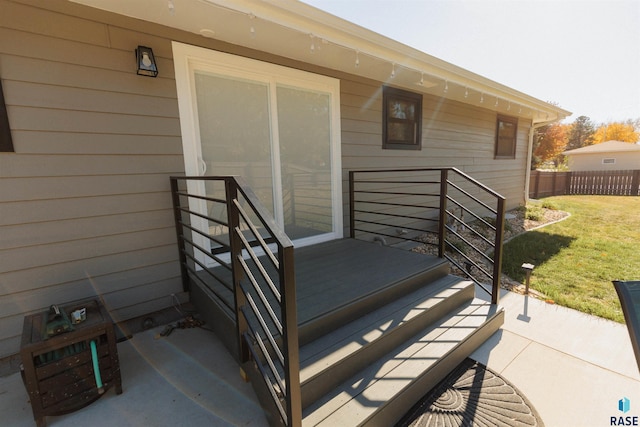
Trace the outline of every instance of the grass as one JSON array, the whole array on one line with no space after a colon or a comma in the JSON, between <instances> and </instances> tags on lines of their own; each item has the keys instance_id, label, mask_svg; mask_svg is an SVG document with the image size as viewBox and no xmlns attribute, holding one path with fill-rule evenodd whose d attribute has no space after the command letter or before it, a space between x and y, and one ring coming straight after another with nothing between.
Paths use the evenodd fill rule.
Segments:
<instances>
[{"instance_id":1,"label":"grass","mask_svg":"<svg viewBox=\"0 0 640 427\"><path fill-rule=\"evenodd\" d=\"M622 323L624 319L617 296L611 280L640 280L640 197L604 196L558 196L543 200L546 205L571 213L571 217L561 222L519 236L504 245L503 272L514 279L524 283L525 275L521 268L522 263L527 262L536 265L531 278L531 287L542 293L558 304Z\"/></svg>"}]
</instances>

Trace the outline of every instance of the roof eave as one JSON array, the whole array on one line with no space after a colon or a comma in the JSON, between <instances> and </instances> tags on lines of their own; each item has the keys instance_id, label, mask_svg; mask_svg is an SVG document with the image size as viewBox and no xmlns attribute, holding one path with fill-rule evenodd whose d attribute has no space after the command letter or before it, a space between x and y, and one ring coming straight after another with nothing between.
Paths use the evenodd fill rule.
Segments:
<instances>
[{"instance_id":1,"label":"roof eave","mask_svg":"<svg viewBox=\"0 0 640 427\"><path fill-rule=\"evenodd\" d=\"M353 74L419 92L434 94L498 112L531 120L533 124L559 121L572 114L570 112L432 56L392 39L296 0L170 0L69 0L74 2L197 34L207 30L220 40L342 72ZM234 20L245 19L246 31L224 26ZM257 35L250 33L249 28L258 28Z\"/></svg>"}]
</instances>

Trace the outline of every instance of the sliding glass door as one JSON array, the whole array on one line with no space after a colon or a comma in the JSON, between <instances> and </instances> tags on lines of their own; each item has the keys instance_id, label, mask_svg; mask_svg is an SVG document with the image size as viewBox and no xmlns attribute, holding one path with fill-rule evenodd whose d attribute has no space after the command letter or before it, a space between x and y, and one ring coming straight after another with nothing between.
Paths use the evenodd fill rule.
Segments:
<instances>
[{"instance_id":1,"label":"sliding glass door","mask_svg":"<svg viewBox=\"0 0 640 427\"><path fill-rule=\"evenodd\" d=\"M338 238L342 236L341 185L339 138L339 84L335 79L217 52L174 43L174 56L187 175L240 175L246 180L263 203L297 246ZM208 195L214 195L216 188L210 187L203 189Z\"/></svg>"}]
</instances>

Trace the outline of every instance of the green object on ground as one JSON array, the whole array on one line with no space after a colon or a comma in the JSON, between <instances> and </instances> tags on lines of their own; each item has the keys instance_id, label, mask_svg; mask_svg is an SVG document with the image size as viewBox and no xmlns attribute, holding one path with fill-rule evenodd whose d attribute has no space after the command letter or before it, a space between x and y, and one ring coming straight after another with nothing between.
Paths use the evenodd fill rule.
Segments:
<instances>
[{"instance_id":1,"label":"green object on ground","mask_svg":"<svg viewBox=\"0 0 640 427\"><path fill-rule=\"evenodd\" d=\"M98 390L99 394L102 394L104 391L104 389L99 368L98 357L97 352L97 348L95 340L92 340L90 343L93 366L96 383Z\"/></svg>"}]
</instances>

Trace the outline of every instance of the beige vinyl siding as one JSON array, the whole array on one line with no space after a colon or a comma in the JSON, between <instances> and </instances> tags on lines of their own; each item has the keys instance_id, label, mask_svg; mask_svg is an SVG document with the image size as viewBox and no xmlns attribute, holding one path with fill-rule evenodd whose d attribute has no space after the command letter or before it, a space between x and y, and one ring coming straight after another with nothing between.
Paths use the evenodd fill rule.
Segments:
<instances>
[{"instance_id":1,"label":"beige vinyl siding","mask_svg":"<svg viewBox=\"0 0 640 427\"><path fill-rule=\"evenodd\" d=\"M327 70L172 29L92 9L63 0L0 0L0 71L16 153L0 153L0 358L18 352L23 316L46 308L50 305L100 294L116 320L131 319L172 305L170 294L182 292L169 189L169 175L184 173L177 99L171 45L173 40L238 54L341 79L342 160L345 224L348 224L348 171L352 169L455 166L507 196L509 208L522 204L529 121L519 120L516 159L494 160L496 113L425 94L423 101L422 151L382 150L382 83ZM137 45L152 46L161 72L156 79L135 75L134 50Z\"/></svg>"},{"instance_id":2,"label":"beige vinyl siding","mask_svg":"<svg viewBox=\"0 0 640 427\"><path fill-rule=\"evenodd\" d=\"M619 152L610 152L592 153L574 154L569 156L569 167L571 171L599 171L622 170L635 170L640 169L640 151L623 151ZM615 163L603 163L603 159L615 159Z\"/></svg>"},{"instance_id":3,"label":"beige vinyl siding","mask_svg":"<svg viewBox=\"0 0 640 427\"><path fill-rule=\"evenodd\" d=\"M343 76L341 80L341 106L343 189L345 235L349 234L348 174L349 170L375 169L456 167L503 195L507 200L507 210L524 203L524 188L530 121L518 120L516 155L514 159L494 159L497 113L427 94L423 94L422 150L382 150L382 98L381 83L359 79L352 76ZM418 225L409 219L387 218L384 223L393 223L396 229L414 226L423 227L428 224L422 222ZM396 208L375 207L376 210L420 216L421 212L398 212ZM495 200L477 192L476 196L495 206ZM377 221L381 218L374 216L361 219ZM360 238L371 239L373 235L365 233ZM360 228L369 228L374 226L361 225ZM360 200L367 195L359 195ZM414 188L418 192L425 190ZM411 203L405 199L403 203Z\"/></svg>"},{"instance_id":4,"label":"beige vinyl siding","mask_svg":"<svg viewBox=\"0 0 640 427\"><path fill-rule=\"evenodd\" d=\"M342 158L344 191L348 189L348 170L359 169L428 167L455 167L481 181L506 197L508 208L513 208L524 202L524 183L530 122L520 119L518 123L518 133L515 159L495 159L494 154L497 113L426 94L423 97L422 151L402 150L382 150L382 94L379 83L342 78L341 83L342 111ZM349 213L346 203L345 212ZM345 225L348 219L345 215Z\"/></svg>"},{"instance_id":5,"label":"beige vinyl siding","mask_svg":"<svg viewBox=\"0 0 640 427\"><path fill-rule=\"evenodd\" d=\"M151 36L126 29L135 21L57 0L44 2L0 0L0 70L16 153L0 153L0 358L18 352L23 316L53 305L100 294L115 320L125 320L168 307L172 304L170 295L182 291L170 200L168 175L184 173L176 93L169 38L154 38L154 46L162 74L157 80L135 75L133 50Z\"/></svg>"}]
</instances>

